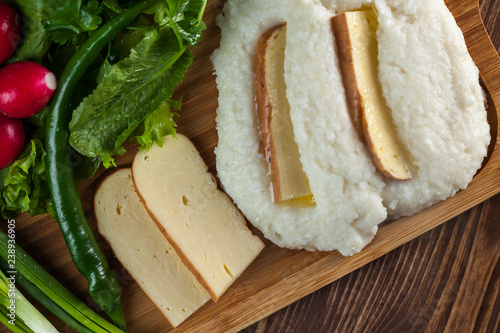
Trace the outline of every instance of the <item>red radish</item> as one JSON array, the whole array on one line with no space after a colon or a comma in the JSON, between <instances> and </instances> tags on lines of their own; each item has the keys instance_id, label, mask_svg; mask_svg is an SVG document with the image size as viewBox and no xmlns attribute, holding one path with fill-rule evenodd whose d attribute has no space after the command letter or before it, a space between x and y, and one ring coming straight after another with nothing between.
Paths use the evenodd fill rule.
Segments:
<instances>
[{"instance_id":1,"label":"red radish","mask_svg":"<svg viewBox=\"0 0 500 333\"><path fill-rule=\"evenodd\" d=\"M11 165L21 153L23 149L25 138L25 134L23 125L21 120L9 117L1 113L0 114L0 169L4 168Z\"/></svg>"},{"instance_id":2,"label":"red radish","mask_svg":"<svg viewBox=\"0 0 500 333\"><path fill-rule=\"evenodd\" d=\"M36 63L27 61L20 61L9 64L0 70L0 111L14 118L26 118L34 115L43 109L47 104L57 86L57 81L55 75L42 66Z\"/></svg>"},{"instance_id":3,"label":"red radish","mask_svg":"<svg viewBox=\"0 0 500 333\"><path fill-rule=\"evenodd\" d=\"M0 64L6 61L13 53L19 42L20 37L21 33L21 21L16 11L15 11L2 1L0 1Z\"/></svg>"}]
</instances>

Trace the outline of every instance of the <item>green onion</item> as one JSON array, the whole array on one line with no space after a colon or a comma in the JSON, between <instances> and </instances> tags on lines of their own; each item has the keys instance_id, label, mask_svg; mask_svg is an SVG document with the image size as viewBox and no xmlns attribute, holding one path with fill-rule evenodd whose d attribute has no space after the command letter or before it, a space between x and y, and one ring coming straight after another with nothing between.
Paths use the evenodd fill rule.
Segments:
<instances>
[{"instance_id":1,"label":"green onion","mask_svg":"<svg viewBox=\"0 0 500 333\"><path fill-rule=\"evenodd\" d=\"M70 326L80 332L92 332L96 333L115 332L124 332L100 316L87 306L61 284L44 269L20 247L16 243L15 248L15 271L17 271L16 282L38 301L49 310ZM4 232L0 231L0 267L7 271L7 261L10 259L8 245L9 238ZM51 331L40 331L45 333Z\"/></svg>"},{"instance_id":2,"label":"green onion","mask_svg":"<svg viewBox=\"0 0 500 333\"><path fill-rule=\"evenodd\" d=\"M29 302L17 288L11 286L11 281L9 281L4 273L0 269L0 321L13 332L40 332L47 333L58 332L52 324ZM15 315L15 317L9 317L9 315ZM14 311L10 312L12 307Z\"/></svg>"}]
</instances>

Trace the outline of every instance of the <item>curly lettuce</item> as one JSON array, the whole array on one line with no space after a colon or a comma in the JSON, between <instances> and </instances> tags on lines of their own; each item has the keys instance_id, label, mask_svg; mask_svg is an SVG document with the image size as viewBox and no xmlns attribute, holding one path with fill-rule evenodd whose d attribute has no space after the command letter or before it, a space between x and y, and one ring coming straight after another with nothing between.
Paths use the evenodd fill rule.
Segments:
<instances>
[{"instance_id":1,"label":"curly lettuce","mask_svg":"<svg viewBox=\"0 0 500 333\"><path fill-rule=\"evenodd\" d=\"M170 99L161 103L160 107L147 116L140 127L139 127L143 134L131 137L140 145L140 150L148 150L155 143L162 148L163 142L162 137L169 135L175 136L177 126L173 118L179 115L175 112L171 112L171 109L180 110L181 100L170 100Z\"/></svg>"},{"instance_id":2,"label":"curly lettuce","mask_svg":"<svg viewBox=\"0 0 500 333\"><path fill-rule=\"evenodd\" d=\"M2 170L2 180L0 202L2 216L7 219L12 217L20 212L27 212L32 216L47 213L47 201L49 197L49 192L46 180L45 167L44 159L46 154L42 142L37 138L32 140L26 147L22 155L8 168Z\"/></svg>"}]
</instances>

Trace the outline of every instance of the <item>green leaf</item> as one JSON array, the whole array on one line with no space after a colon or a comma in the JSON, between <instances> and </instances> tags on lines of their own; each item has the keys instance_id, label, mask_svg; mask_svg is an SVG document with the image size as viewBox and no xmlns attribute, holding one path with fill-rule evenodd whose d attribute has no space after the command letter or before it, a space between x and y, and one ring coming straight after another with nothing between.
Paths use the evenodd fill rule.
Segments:
<instances>
[{"instance_id":1,"label":"green leaf","mask_svg":"<svg viewBox=\"0 0 500 333\"><path fill-rule=\"evenodd\" d=\"M198 42L202 37L202 32L206 27L204 22L199 23L195 20L187 21L189 20L182 20L177 23L179 33L182 39L189 43L191 46L196 46Z\"/></svg>"},{"instance_id":2,"label":"green leaf","mask_svg":"<svg viewBox=\"0 0 500 333\"><path fill-rule=\"evenodd\" d=\"M180 111L180 100L165 100L160 106L160 107L147 116L142 125L142 134L137 136L133 137L139 144L141 150L148 150L155 142L160 148L163 144L162 136L170 135L175 135L177 126L173 118L179 114L169 111L173 108Z\"/></svg>"},{"instance_id":3,"label":"green leaf","mask_svg":"<svg viewBox=\"0 0 500 333\"><path fill-rule=\"evenodd\" d=\"M166 28L147 32L145 38L135 47L131 51L130 57L123 60L114 65L103 80L89 97L85 98L75 111L69 126L70 132L70 143L77 151L86 156L93 157L100 156L106 168L112 164L112 156L124 153L122 146L147 116L159 107L162 102L171 97L174 87L181 82L186 71L192 60L192 56L185 46L180 46L174 33L171 29Z\"/></svg>"},{"instance_id":4,"label":"green leaf","mask_svg":"<svg viewBox=\"0 0 500 333\"><path fill-rule=\"evenodd\" d=\"M44 0L8 0L6 2L18 11L22 16L23 31L22 36L22 42L14 56L9 59L9 62L12 62L24 60L32 60L39 63L48 50L51 43L51 40L43 26L41 21L44 4Z\"/></svg>"},{"instance_id":5,"label":"green leaf","mask_svg":"<svg viewBox=\"0 0 500 333\"><path fill-rule=\"evenodd\" d=\"M65 44L68 40L76 37L82 33L96 30L102 21L100 14L102 10L98 0L90 0L85 4L80 0L69 1L63 0L46 0L46 6L43 12L43 18L42 22L45 28L50 34L54 42L61 44Z\"/></svg>"},{"instance_id":6,"label":"green leaf","mask_svg":"<svg viewBox=\"0 0 500 333\"><path fill-rule=\"evenodd\" d=\"M1 213L4 218L9 218L19 212L29 212L31 216L46 213L45 202L49 197L49 191L47 185L45 173L45 165L44 158L46 154L42 142L37 138L27 144L25 150L19 159L14 162L8 169L8 173L3 180L3 191L0 199L1 205Z\"/></svg>"},{"instance_id":7,"label":"green leaf","mask_svg":"<svg viewBox=\"0 0 500 333\"><path fill-rule=\"evenodd\" d=\"M206 6L206 0L166 0L168 1L163 1L150 8L146 13L154 14L155 21L161 26L169 26L175 33L181 45L185 42L195 47L203 35L200 33L206 28L204 22L201 20Z\"/></svg>"}]
</instances>

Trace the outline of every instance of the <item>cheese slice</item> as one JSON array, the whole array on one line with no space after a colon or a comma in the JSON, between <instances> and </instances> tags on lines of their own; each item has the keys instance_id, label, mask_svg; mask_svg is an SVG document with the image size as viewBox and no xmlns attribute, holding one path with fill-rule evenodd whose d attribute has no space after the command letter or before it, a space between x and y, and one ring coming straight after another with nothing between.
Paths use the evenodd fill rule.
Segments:
<instances>
[{"instance_id":1,"label":"cheese slice","mask_svg":"<svg viewBox=\"0 0 500 333\"><path fill-rule=\"evenodd\" d=\"M408 165L405 150L399 139L392 119L391 112L382 94L382 89L378 81L378 50L376 34L377 19L374 10L346 12L332 18L332 26L336 40L340 65L350 113L354 125L360 136L365 142L371 154L374 164L383 175L390 178L402 180L408 180L412 178Z\"/></svg>"},{"instance_id":2,"label":"cheese slice","mask_svg":"<svg viewBox=\"0 0 500 333\"><path fill-rule=\"evenodd\" d=\"M155 145L147 151L139 151L134 158L132 169L133 179L139 195L154 221L187 266L209 293L213 300L217 300L222 294L257 256L264 246L260 239L247 228L245 219L227 195L219 191L212 175L207 171L207 167L195 147L187 137L177 134L176 139L169 135L163 138L163 148Z\"/></svg>"},{"instance_id":3,"label":"cheese slice","mask_svg":"<svg viewBox=\"0 0 500 333\"><path fill-rule=\"evenodd\" d=\"M210 297L191 272L187 269L171 246L159 230L141 202L134 188L130 169L120 169L109 176L101 183L94 197L94 209L100 234L105 238L113 250L117 258L152 301L164 315L174 328L181 323L207 301Z\"/></svg>"},{"instance_id":4,"label":"cheese slice","mask_svg":"<svg viewBox=\"0 0 500 333\"><path fill-rule=\"evenodd\" d=\"M288 200L301 198L303 202L311 202L312 196L308 179L301 164L299 151L294 136L289 104L286 95L286 85L284 75L285 52L286 42L286 23L267 30L260 38L255 51L255 86L257 113L259 120L259 124L266 160L269 165L272 184L272 195L274 203Z\"/></svg>"}]
</instances>

